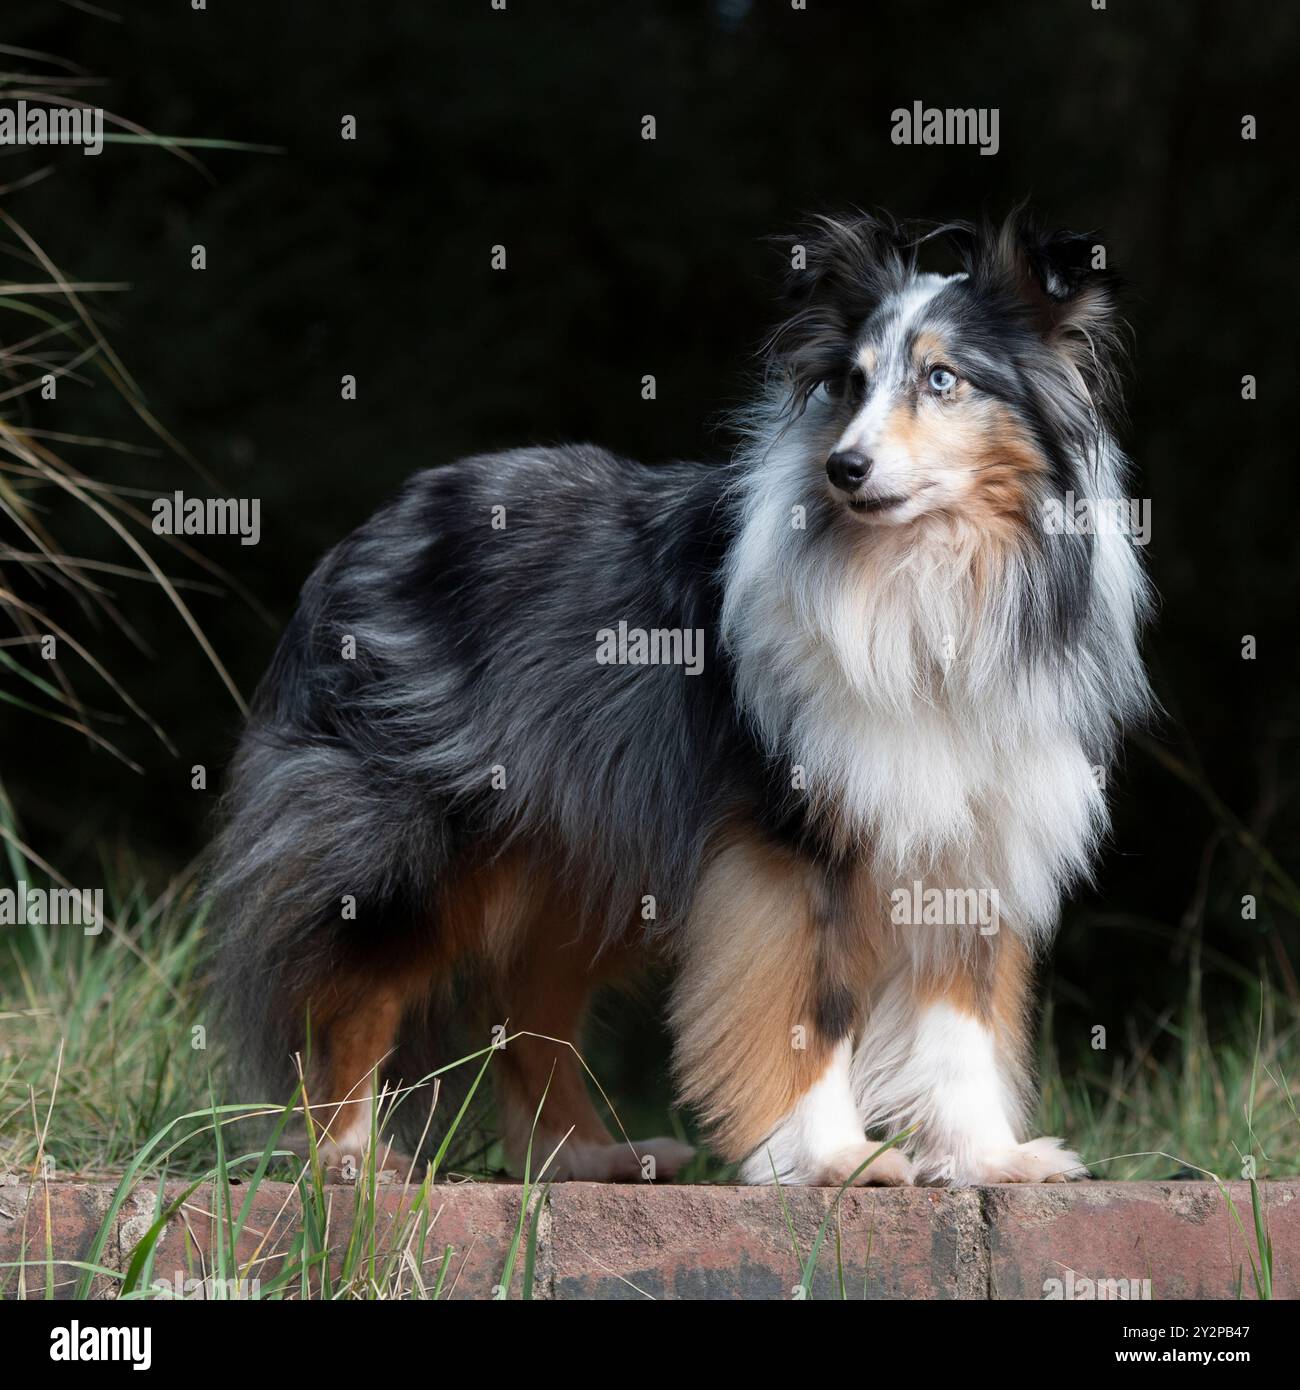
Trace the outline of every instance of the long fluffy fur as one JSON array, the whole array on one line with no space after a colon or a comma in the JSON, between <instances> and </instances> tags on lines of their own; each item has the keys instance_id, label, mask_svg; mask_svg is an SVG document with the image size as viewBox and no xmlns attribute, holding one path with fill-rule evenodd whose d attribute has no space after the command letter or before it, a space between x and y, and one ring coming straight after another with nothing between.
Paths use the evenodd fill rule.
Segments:
<instances>
[{"instance_id":1,"label":"long fluffy fur","mask_svg":"<svg viewBox=\"0 0 1300 1390\"><path fill-rule=\"evenodd\" d=\"M936 873L952 883L1001 885L1007 925L1033 943L1051 932L1063 892L1088 870L1107 819L1096 770L1112 760L1120 727L1148 703L1137 638L1150 601L1134 547L1124 535L1045 537L1022 520L1015 545L990 551L977 530L952 517L864 535L814 482L845 421L844 405L827 392L865 322L891 304L917 304L964 342L980 387L1017 419L1045 466L1024 480L1026 514L1051 497L1125 495L1126 464L1113 437L1118 345L1111 279L1088 271L1080 239L1042 237L1020 217L1001 229L940 228L964 268L952 279L918 276L917 260L937 234L858 215L815 230L791 318L769 344L766 375L730 466L635 464L590 446L512 451L427 470L327 556L312 575L261 687L235 763L211 873L222 988L248 1074L266 1087L282 1084L298 1026L285 1003L357 951L437 931L438 888L468 860L525 843L544 844L578 894L584 929L611 945L639 931L671 934L687 916L712 835L740 815L820 863L867 860L882 878ZM637 627L704 631L704 671L596 663L596 633L623 620ZM917 952L952 950L937 934L916 933ZM339 920L344 896L357 899L358 922ZM649 894L657 904L650 923L636 910Z\"/></svg>"}]
</instances>

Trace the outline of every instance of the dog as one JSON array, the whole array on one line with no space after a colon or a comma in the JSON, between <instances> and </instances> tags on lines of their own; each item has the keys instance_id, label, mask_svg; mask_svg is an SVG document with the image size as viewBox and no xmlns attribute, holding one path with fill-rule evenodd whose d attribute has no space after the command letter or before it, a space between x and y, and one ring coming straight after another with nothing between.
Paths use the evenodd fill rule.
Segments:
<instances>
[{"instance_id":1,"label":"dog","mask_svg":"<svg viewBox=\"0 0 1300 1390\"><path fill-rule=\"evenodd\" d=\"M1107 825L1105 782L1122 731L1151 705L1139 642L1152 602L1136 545L1121 530L1046 523L1071 498L1123 497L1129 467L1116 441L1125 336L1115 280L1086 236L1042 232L1021 209L1000 225L921 227L861 213L822 219L791 249L790 310L763 350L761 373L729 463L641 465L586 444L475 456L421 472L314 569L261 685L235 761L210 875L218 977L240 1057L266 1091L291 1086L291 1057L304 1054L308 1097L330 1109L321 1151L334 1160L367 1146L374 1088L390 1076L398 1041L433 1029L450 1012L504 1041L491 1060L504 1149L512 1165L559 1145L551 1176L603 1180L674 1176L693 1152L674 1138L616 1143L592 1104L575 1049L590 992L656 961L670 965L674 1085L714 1151L750 1183L978 1184L1087 1175L1063 1140L1027 1136L1033 974L1070 887L1088 875ZM922 269L937 254L957 269Z\"/></svg>"}]
</instances>

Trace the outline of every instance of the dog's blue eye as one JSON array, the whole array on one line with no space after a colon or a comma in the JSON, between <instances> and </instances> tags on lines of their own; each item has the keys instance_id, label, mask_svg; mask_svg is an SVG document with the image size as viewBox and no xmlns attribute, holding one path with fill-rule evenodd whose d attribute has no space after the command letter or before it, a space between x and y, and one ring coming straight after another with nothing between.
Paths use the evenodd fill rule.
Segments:
<instances>
[{"instance_id":1,"label":"dog's blue eye","mask_svg":"<svg viewBox=\"0 0 1300 1390\"><path fill-rule=\"evenodd\" d=\"M944 367L936 367L929 374L928 383L931 389L938 394L947 394L953 390L957 383L957 376L950 370Z\"/></svg>"}]
</instances>

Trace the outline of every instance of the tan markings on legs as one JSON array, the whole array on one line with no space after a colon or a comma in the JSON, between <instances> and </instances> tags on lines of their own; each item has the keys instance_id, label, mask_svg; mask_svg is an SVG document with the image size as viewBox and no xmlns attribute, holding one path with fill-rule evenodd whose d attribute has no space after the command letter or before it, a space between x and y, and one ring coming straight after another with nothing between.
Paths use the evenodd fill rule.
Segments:
<instances>
[{"instance_id":1,"label":"tan markings on legs","mask_svg":"<svg viewBox=\"0 0 1300 1390\"><path fill-rule=\"evenodd\" d=\"M837 1039L824 1036L817 1030L819 946L813 912L818 885L814 870L793 855L748 833L738 831L720 848L702 876L681 949L680 976L672 1009L679 1096L698 1111L719 1153L731 1161L741 1159L770 1135L810 1089L825 1077Z\"/></svg>"},{"instance_id":2,"label":"tan markings on legs","mask_svg":"<svg viewBox=\"0 0 1300 1390\"><path fill-rule=\"evenodd\" d=\"M531 1172L534 1177L559 1144L559 1151L545 1175L557 1179L626 1180L669 1177L692 1156L689 1147L671 1139L629 1142L612 1137L593 1103L579 1053L583 1018L593 989L631 973L643 956L638 948L611 949L597 955L591 935L583 933L578 907L561 880L539 857L530 864L505 860L498 875L481 875L478 887L486 917L484 938L490 965L492 1024L504 1026L510 1041L491 1061L507 1159L513 1171L522 1174L531 1138Z\"/></svg>"},{"instance_id":3,"label":"tan markings on legs","mask_svg":"<svg viewBox=\"0 0 1300 1390\"><path fill-rule=\"evenodd\" d=\"M510 972L509 982L498 986L498 1004L512 1040L493 1061L503 1131L502 1138L512 1165L521 1167L538 1108L542 1106L533 1147L533 1173L557 1141L572 1128L567 1145L606 1144L612 1141L592 1102L574 1048L580 1046L580 1030L590 991L596 982L589 948L578 944L546 941L540 931Z\"/></svg>"},{"instance_id":4,"label":"tan markings on legs","mask_svg":"<svg viewBox=\"0 0 1300 1390\"><path fill-rule=\"evenodd\" d=\"M496 857L464 877L444 905L444 918L461 954L480 960L488 973L491 1015L483 1021L511 1036L526 1031L575 1042L593 981L591 946L576 940L580 924L559 881L542 856L519 849ZM553 1144L572 1124L574 1143L609 1143L609 1136L588 1097L573 1050L560 1044L520 1036L507 1044L491 1061L506 1148L511 1163L521 1169L537 1106L545 1093L546 1101L534 1150L534 1173L549 1151L546 1138Z\"/></svg>"},{"instance_id":5,"label":"tan markings on legs","mask_svg":"<svg viewBox=\"0 0 1300 1390\"><path fill-rule=\"evenodd\" d=\"M493 857L452 878L443 889L427 924L412 923L410 929L385 944L369 947L363 961L335 965L329 974L309 987L299 1002L299 1015L310 1018L312 1042L307 1074L308 1096L325 1161L332 1164L348 1154L358 1161L369 1142L372 1120L373 1074L395 1047L404 1015L427 1003L450 981L458 963L470 958L501 974L527 950L528 936L545 903L550 883L543 869L526 854L518 851Z\"/></svg>"},{"instance_id":6,"label":"tan markings on legs","mask_svg":"<svg viewBox=\"0 0 1300 1390\"><path fill-rule=\"evenodd\" d=\"M369 962L364 970L339 967L312 988L300 1007L310 1024L311 1044L306 1063L306 1093L322 1161L332 1167L350 1160L357 1169L370 1144L375 1070L383 1074L385 1059L394 1047L405 1009L425 995L430 985L429 957L416 946L401 969L381 959ZM381 1147L387 1169L406 1171L408 1160ZM304 1141L290 1139L295 1148Z\"/></svg>"},{"instance_id":7,"label":"tan markings on legs","mask_svg":"<svg viewBox=\"0 0 1300 1390\"><path fill-rule=\"evenodd\" d=\"M405 1002L400 991L392 985L378 984L366 988L359 983L346 991L346 1002L332 1018L323 1019L319 1034L326 1053L324 1094L309 1094L314 1117L320 1126L322 1140L333 1154L351 1153L358 1158L369 1142L372 1118L373 1075L394 1045Z\"/></svg>"},{"instance_id":8,"label":"tan markings on legs","mask_svg":"<svg viewBox=\"0 0 1300 1390\"><path fill-rule=\"evenodd\" d=\"M995 1042L1019 1090L1024 1088L1029 1069L1030 1029L1033 977L1033 965L1028 949L1019 937L1009 932L999 932L997 938L1000 943L988 1007L988 1018L995 1035Z\"/></svg>"},{"instance_id":9,"label":"tan markings on legs","mask_svg":"<svg viewBox=\"0 0 1300 1390\"><path fill-rule=\"evenodd\" d=\"M439 929L445 939L445 951L452 960L476 957L498 972L505 970L518 958L537 919L554 903L555 885L543 859L518 848L490 858L457 878L440 899Z\"/></svg>"},{"instance_id":10,"label":"tan markings on legs","mask_svg":"<svg viewBox=\"0 0 1300 1390\"><path fill-rule=\"evenodd\" d=\"M333 1164L348 1154L358 1163L370 1140L375 1073L384 1074L386 1060L396 1045L404 1016L429 1001L448 980L459 945L447 924L430 914L431 922L412 922L408 930L379 943L367 943L364 956L349 951L303 993L297 1012L311 1028L310 1056L306 1058L307 1096L325 1162ZM407 1162L401 1155L390 1155L389 1167L405 1169ZM418 1078L393 1078L410 1084Z\"/></svg>"}]
</instances>

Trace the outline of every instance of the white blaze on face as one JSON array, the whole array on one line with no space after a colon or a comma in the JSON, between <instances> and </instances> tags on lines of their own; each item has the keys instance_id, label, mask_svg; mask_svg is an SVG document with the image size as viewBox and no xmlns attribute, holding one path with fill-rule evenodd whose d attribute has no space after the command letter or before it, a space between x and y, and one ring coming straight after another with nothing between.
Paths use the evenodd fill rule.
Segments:
<instances>
[{"instance_id":1,"label":"white blaze on face","mask_svg":"<svg viewBox=\"0 0 1300 1390\"><path fill-rule=\"evenodd\" d=\"M908 496L929 481L918 472L917 463L904 449L888 441L886 428L890 415L906 398L916 368L908 351L908 338L919 325L930 303L950 281L965 277L917 276L909 288L882 307L887 327L883 336L860 348L857 361L867 375L867 393L861 409L848 424L835 444L833 453L850 450L865 455L873 465L864 490L868 496ZM910 507L890 517L895 522L911 515Z\"/></svg>"}]
</instances>

